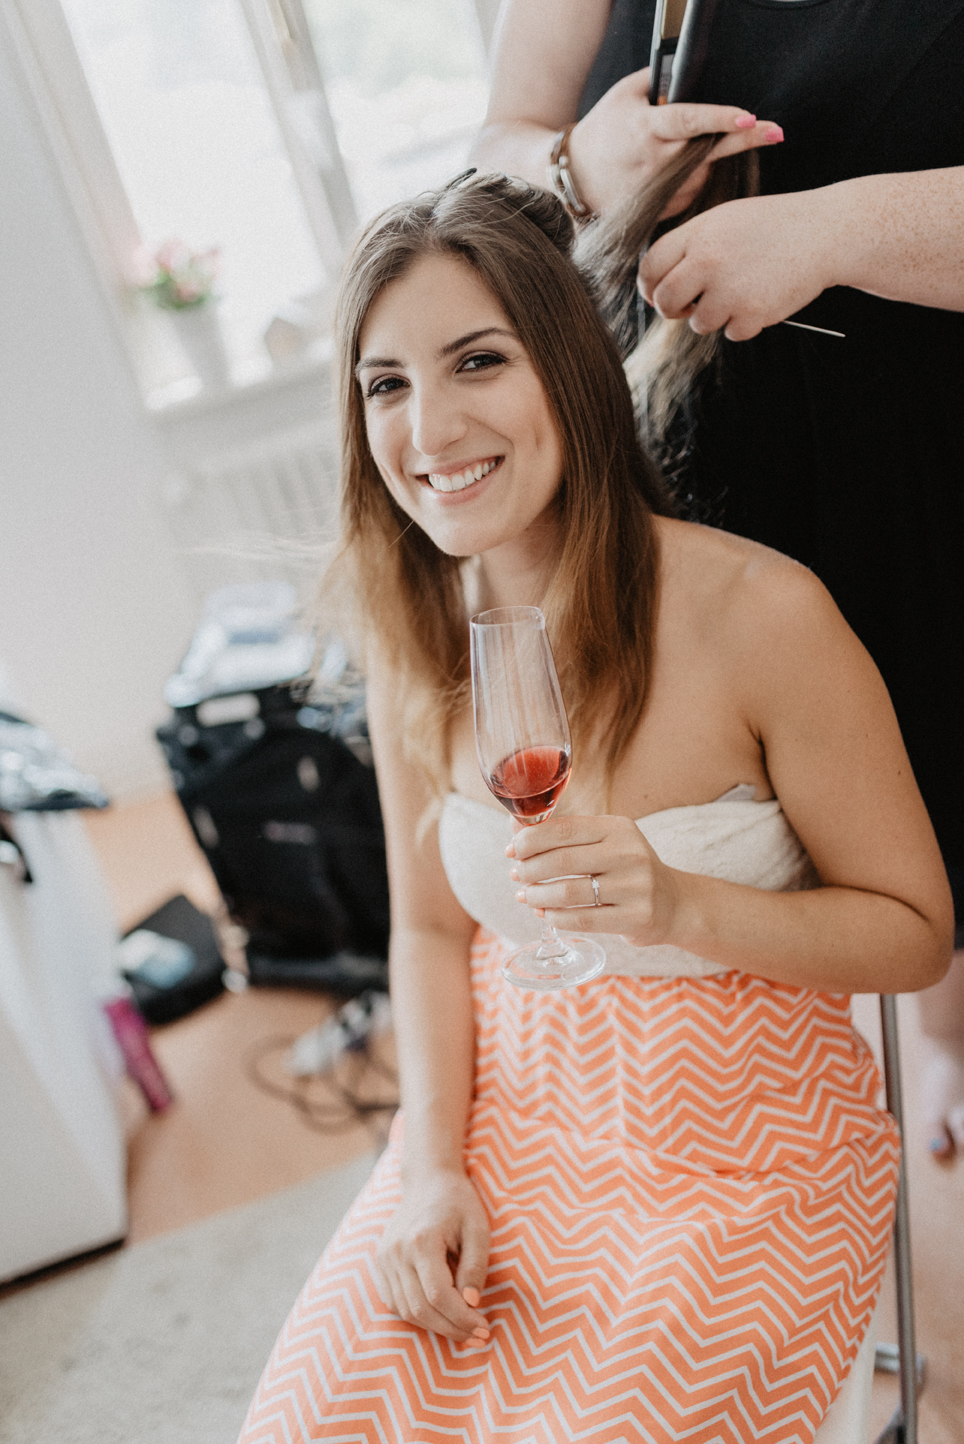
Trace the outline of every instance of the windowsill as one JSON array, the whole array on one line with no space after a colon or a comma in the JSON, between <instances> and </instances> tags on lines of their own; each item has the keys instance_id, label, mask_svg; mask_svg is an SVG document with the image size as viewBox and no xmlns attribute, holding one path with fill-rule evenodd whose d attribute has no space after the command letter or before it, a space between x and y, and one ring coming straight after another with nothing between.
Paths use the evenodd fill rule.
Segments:
<instances>
[{"instance_id":1,"label":"windowsill","mask_svg":"<svg viewBox=\"0 0 964 1444\"><path fill-rule=\"evenodd\" d=\"M231 385L199 389L191 395L147 403L148 413L173 472L190 472L209 463L221 464L225 455L262 449L273 436L314 431L334 439L337 431L332 384L333 343L330 337L320 339L298 356L275 366L266 360L263 373L246 380L236 375Z\"/></svg>"},{"instance_id":2,"label":"windowsill","mask_svg":"<svg viewBox=\"0 0 964 1444\"><path fill-rule=\"evenodd\" d=\"M194 417L246 404L310 381L315 376L320 382L329 375L334 347L330 336L317 340L301 354L281 363L273 363L266 357L262 367L221 387L205 387L198 378L189 376L149 392L144 399L150 413L163 421Z\"/></svg>"}]
</instances>

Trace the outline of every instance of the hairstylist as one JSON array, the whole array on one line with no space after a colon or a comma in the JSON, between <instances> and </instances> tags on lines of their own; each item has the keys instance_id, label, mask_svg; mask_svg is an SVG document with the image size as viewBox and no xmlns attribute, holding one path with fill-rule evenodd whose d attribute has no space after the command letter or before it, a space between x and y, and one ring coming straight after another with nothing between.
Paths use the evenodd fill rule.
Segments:
<instances>
[{"instance_id":1,"label":"hairstylist","mask_svg":"<svg viewBox=\"0 0 964 1444\"><path fill-rule=\"evenodd\" d=\"M571 177L588 211L602 212L664 165L692 135L722 133L711 159L755 146L760 151L761 195L720 205L661 235L640 268L645 297L667 318L687 317L698 332L725 329L720 369L704 373L689 399L673 471L678 494L693 515L773 546L815 569L880 667L895 703L911 760L935 826L955 894L958 949L964 942L964 332L964 0L719 0L699 95L726 103L649 107L647 70L655 0L506 0L496 44L491 105L474 158L547 185L547 166L557 132L578 120L567 141ZM928 1043L925 1109L934 1154L964 1153L964 950L944 982L921 996L921 1017ZM682 212L707 176L702 168L666 212ZM837 336L776 324L789 317Z\"/></svg>"}]
</instances>

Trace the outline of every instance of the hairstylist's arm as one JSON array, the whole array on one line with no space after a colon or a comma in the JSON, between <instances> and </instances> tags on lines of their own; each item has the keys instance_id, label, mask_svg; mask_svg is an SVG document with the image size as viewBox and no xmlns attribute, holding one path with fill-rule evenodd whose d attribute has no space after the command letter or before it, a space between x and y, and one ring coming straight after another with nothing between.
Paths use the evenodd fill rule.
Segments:
<instances>
[{"instance_id":1,"label":"hairstylist's arm","mask_svg":"<svg viewBox=\"0 0 964 1444\"><path fill-rule=\"evenodd\" d=\"M953 310L964 310L964 167L860 177L811 191L736 200L706 211L661 237L642 260L639 280L646 299L667 319L688 318L693 329L703 334L723 329L730 340L745 340L792 315L830 286L850 286L888 299Z\"/></svg>"},{"instance_id":2,"label":"hairstylist's arm","mask_svg":"<svg viewBox=\"0 0 964 1444\"><path fill-rule=\"evenodd\" d=\"M489 1227L484 1208L463 1167L463 1145L473 1084L474 1038L468 955L474 927L448 887L434 831L421 842L416 838L417 824L428 799L424 785L403 754L389 671L376 665L369 670L368 711L386 833L391 891L392 927L390 954L392 1002L405 1124L402 1165L402 1201L384 1233L377 1256L379 1290L386 1305L405 1320L462 1343L486 1323L483 1313L466 1302L461 1291L484 1287L489 1251Z\"/></svg>"},{"instance_id":3,"label":"hairstylist's arm","mask_svg":"<svg viewBox=\"0 0 964 1444\"><path fill-rule=\"evenodd\" d=\"M477 166L505 171L544 187L553 137L576 117L579 100L594 57L605 33L610 7L609 0L507 0L501 15L494 50L490 109L471 158ZM649 106L649 68L621 79L576 126L569 141L571 171L581 198L596 212L603 211L650 179L690 139L703 134L726 133L707 160L678 192L666 214L679 213L703 185L712 159L782 139L781 130L733 106L685 104L653 107Z\"/></svg>"}]
</instances>

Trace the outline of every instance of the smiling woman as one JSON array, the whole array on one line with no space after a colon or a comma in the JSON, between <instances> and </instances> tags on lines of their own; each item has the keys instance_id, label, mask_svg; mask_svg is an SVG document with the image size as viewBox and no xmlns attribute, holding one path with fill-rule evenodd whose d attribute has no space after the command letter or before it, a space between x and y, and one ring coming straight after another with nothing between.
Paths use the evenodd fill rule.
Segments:
<instances>
[{"instance_id":1,"label":"smiling woman","mask_svg":"<svg viewBox=\"0 0 964 1444\"><path fill-rule=\"evenodd\" d=\"M388 1149L300 1297L267 1367L242 1436L244 1444L332 1439L526 1444L595 1439L667 1444L681 1438L839 1444L863 1437L872 1319L889 1243L897 1158L894 1122L876 1107L877 1069L849 1019L848 991L926 987L948 964L952 915L933 837L880 676L820 585L805 569L753 543L676 520L636 438L629 388L586 279L571 262L572 225L555 198L501 175L462 180L386 213L362 237L348 265L341 301L343 548L333 574L356 617L368 672L369 718L386 830L392 903L391 976L403 1106ZM546 612L572 728L577 777L552 818L514 833L478 770L467 684L470 612L535 604ZM605 973L557 993L524 991L503 980L502 963L537 932L540 916L605 944Z\"/></svg>"},{"instance_id":2,"label":"smiling woman","mask_svg":"<svg viewBox=\"0 0 964 1444\"><path fill-rule=\"evenodd\" d=\"M637 445L633 412L614 345L569 257L573 229L564 212L544 192L520 185L493 230L493 205L515 185L501 177L496 185L464 184L386 213L363 234L343 287L338 316L343 437L343 562L327 580L332 591L342 582L362 601L366 634L396 660L396 699L412 751L432 777L438 797L447 789L448 728L468 695L468 659L463 590L464 560L505 542L505 559L547 612L554 634L568 642L560 658L574 740L599 724L593 701L605 690L613 697L607 751L613 763L643 711L650 658L657 555L651 517L671 510L663 485ZM608 486L599 487L601 457L607 458Z\"/></svg>"}]
</instances>

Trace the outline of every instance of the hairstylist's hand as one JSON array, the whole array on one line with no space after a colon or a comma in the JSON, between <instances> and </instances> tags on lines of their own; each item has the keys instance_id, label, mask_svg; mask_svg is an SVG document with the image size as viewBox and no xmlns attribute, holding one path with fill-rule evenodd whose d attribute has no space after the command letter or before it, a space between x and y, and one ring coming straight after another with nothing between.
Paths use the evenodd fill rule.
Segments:
<instances>
[{"instance_id":1,"label":"hairstylist's hand","mask_svg":"<svg viewBox=\"0 0 964 1444\"><path fill-rule=\"evenodd\" d=\"M662 236L653 244L640 263L639 282L644 297L666 319L688 318L691 328L702 335L722 329L729 340L745 340L792 315L834 283L844 243L832 199L835 188L733 200L704 212Z\"/></svg>"},{"instance_id":2,"label":"hairstylist's hand","mask_svg":"<svg viewBox=\"0 0 964 1444\"><path fill-rule=\"evenodd\" d=\"M679 879L684 876L662 863L635 823L624 816L558 816L540 824L519 828L506 852L514 859L511 875L520 885L519 898L551 924L576 931L618 933L638 947L670 942L680 901ZM590 875L596 876L601 904L595 907Z\"/></svg>"},{"instance_id":3,"label":"hairstylist's hand","mask_svg":"<svg viewBox=\"0 0 964 1444\"><path fill-rule=\"evenodd\" d=\"M490 1241L489 1223L480 1199L468 1177L462 1172L426 1171L405 1187L402 1201L389 1223L376 1253L378 1291L385 1305L402 1319L462 1344L470 1341L482 1345L488 1338L485 1316L465 1299L463 1290L477 1303L486 1278Z\"/></svg>"},{"instance_id":4,"label":"hairstylist's hand","mask_svg":"<svg viewBox=\"0 0 964 1444\"><path fill-rule=\"evenodd\" d=\"M781 127L757 119L738 107L688 103L653 106L649 105L649 67L625 77L614 85L573 129L568 146L573 177L580 195L593 210L600 213L652 178L690 139L704 134L725 133L706 161L682 186L664 213L668 217L684 210L706 182L710 164L718 158L783 140Z\"/></svg>"}]
</instances>

